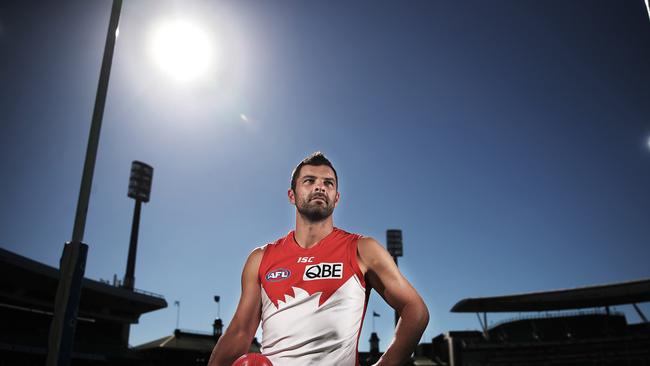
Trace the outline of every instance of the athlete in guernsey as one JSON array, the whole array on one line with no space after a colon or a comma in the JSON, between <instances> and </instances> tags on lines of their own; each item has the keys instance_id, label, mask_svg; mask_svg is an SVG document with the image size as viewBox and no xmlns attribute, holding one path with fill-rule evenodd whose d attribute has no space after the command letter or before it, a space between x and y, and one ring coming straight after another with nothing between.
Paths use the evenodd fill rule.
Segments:
<instances>
[{"instance_id":1,"label":"athlete in guernsey","mask_svg":"<svg viewBox=\"0 0 650 366\"><path fill-rule=\"evenodd\" d=\"M288 194L289 202L296 207L296 228L276 241L254 250L245 263L242 275L242 292L237 309L230 324L214 348L208 366L229 366L239 357L247 352L260 323L262 328L262 353L276 366L359 366L357 347L370 290L374 288L390 306L397 310L400 316L393 339L376 366L402 365L410 358L428 322L428 310L422 299L400 272L388 252L374 239L347 232L334 226L332 214L340 199L337 173L330 161L319 151L306 158L294 169Z\"/></svg>"}]
</instances>

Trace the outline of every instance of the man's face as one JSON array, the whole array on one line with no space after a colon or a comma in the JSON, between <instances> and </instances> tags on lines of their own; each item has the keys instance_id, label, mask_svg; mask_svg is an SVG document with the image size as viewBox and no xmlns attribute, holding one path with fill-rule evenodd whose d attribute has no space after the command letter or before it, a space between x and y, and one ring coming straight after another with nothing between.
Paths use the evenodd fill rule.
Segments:
<instances>
[{"instance_id":1,"label":"man's face","mask_svg":"<svg viewBox=\"0 0 650 366\"><path fill-rule=\"evenodd\" d=\"M288 193L290 202L295 205L299 213L310 221L315 222L321 221L331 216L339 200L339 194L337 190L337 184L333 170L329 167L325 165L316 166L310 165L304 165L301 169L298 177L296 183L295 191L290 189Z\"/></svg>"}]
</instances>

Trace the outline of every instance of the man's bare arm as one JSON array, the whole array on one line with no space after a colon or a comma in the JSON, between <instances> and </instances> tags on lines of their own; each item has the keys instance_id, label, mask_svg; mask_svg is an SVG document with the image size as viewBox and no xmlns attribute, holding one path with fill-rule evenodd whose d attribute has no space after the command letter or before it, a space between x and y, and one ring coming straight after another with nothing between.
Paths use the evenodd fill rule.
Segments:
<instances>
[{"instance_id":1,"label":"man's bare arm","mask_svg":"<svg viewBox=\"0 0 650 366\"><path fill-rule=\"evenodd\" d=\"M370 285L376 290L385 301L399 313L400 319L397 325L394 338L384 354L376 365L383 366L401 365L408 360L415 349L428 323L429 315L427 307L417 292L400 272L389 253L375 240L371 238L363 238L359 240L358 248L360 264Z\"/></svg>"},{"instance_id":2,"label":"man's bare arm","mask_svg":"<svg viewBox=\"0 0 650 366\"><path fill-rule=\"evenodd\" d=\"M249 256L244 267L241 280L242 291L239 303L236 311L230 324L227 329L221 337L213 350L209 361L208 366L231 366L234 361L240 356L248 352L252 340L259 325L261 317L261 293L258 275L258 271L263 252L263 248L256 248Z\"/></svg>"}]
</instances>

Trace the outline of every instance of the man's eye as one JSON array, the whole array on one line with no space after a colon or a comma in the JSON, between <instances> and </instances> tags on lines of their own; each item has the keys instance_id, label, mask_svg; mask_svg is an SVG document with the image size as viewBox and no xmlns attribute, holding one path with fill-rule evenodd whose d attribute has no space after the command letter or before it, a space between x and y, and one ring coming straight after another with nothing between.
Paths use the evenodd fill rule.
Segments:
<instances>
[{"instance_id":1,"label":"man's eye","mask_svg":"<svg viewBox=\"0 0 650 366\"><path fill-rule=\"evenodd\" d=\"M311 183L315 180L311 179L305 179L304 182L307 183Z\"/></svg>"},{"instance_id":2,"label":"man's eye","mask_svg":"<svg viewBox=\"0 0 650 366\"><path fill-rule=\"evenodd\" d=\"M327 181L324 183L328 186L333 186L333 182L329 181Z\"/></svg>"}]
</instances>

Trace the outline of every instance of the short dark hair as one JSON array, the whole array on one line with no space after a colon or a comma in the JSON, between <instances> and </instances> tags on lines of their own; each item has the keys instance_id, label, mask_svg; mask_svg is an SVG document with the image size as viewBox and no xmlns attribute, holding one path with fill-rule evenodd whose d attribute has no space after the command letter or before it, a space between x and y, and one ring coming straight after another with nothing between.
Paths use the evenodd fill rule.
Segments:
<instances>
[{"instance_id":1,"label":"short dark hair","mask_svg":"<svg viewBox=\"0 0 650 366\"><path fill-rule=\"evenodd\" d=\"M298 177L303 166L306 165L318 166L325 165L331 168L335 174L336 186L338 191L338 178L336 170L331 163L325 156L322 152L316 151L305 158L295 167L292 173L291 180L291 189L295 192L296 182Z\"/></svg>"}]
</instances>

